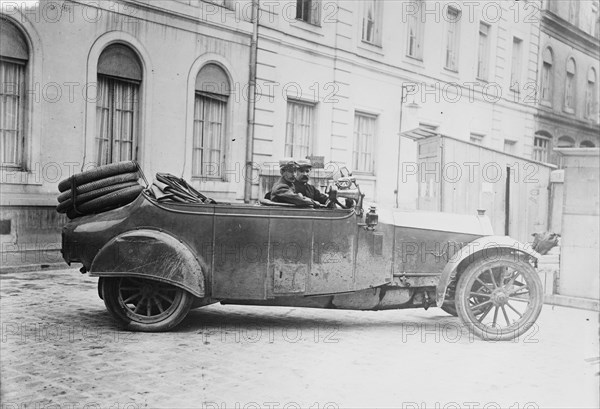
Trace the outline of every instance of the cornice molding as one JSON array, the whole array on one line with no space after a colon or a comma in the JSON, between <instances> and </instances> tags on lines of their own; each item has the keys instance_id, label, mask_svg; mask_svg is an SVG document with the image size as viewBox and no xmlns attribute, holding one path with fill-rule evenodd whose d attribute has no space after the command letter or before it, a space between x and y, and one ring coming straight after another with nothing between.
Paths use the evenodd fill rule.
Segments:
<instances>
[{"instance_id":1,"label":"cornice molding","mask_svg":"<svg viewBox=\"0 0 600 409\"><path fill-rule=\"evenodd\" d=\"M548 35L561 41L587 54L596 58L600 58L600 40L590 35L584 31L565 20L561 17L548 10L542 11L541 30Z\"/></svg>"},{"instance_id":2,"label":"cornice molding","mask_svg":"<svg viewBox=\"0 0 600 409\"><path fill-rule=\"evenodd\" d=\"M566 127L575 128L587 132L597 133L596 134L600 133L600 124L596 124L582 120L578 118L564 116L556 113L556 112L545 109L539 109L537 113L533 116L538 120L542 120L557 124Z\"/></svg>"}]
</instances>

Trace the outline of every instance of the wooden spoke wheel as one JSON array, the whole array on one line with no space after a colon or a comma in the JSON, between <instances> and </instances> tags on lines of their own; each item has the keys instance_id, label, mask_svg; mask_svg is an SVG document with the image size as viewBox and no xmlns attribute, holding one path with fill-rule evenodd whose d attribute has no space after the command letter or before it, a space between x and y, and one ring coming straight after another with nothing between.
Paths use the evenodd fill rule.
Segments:
<instances>
[{"instance_id":1,"label":"wooden spoke wheel","mask_svg":"<svg viewBox=\"0 0 600 409\"><path fill-rule=\"evenodd\" d=\"M529 330L539 315L543 304L543 288L538 275L535 270L526 260L523 256L514 254L505 254L497 257L481 259L469 265L460 277L456 288L455 304L458 315L465 325L479 337L486 340L509 340L519 336Z\"/></svg>"},{"instance_id":2,"label":"wooden spoke wheel","mask_svg":"<svg viewBox=\"0 0 600 409\"><path fill-rule=\"evenodd\" d=\"M120 325L126 329L137 331L157 332L170 330L182 321L189 311L194 297L186 291L176 286L150 279L134 277L105 277L102 281L102 294L107 309Z\"/></svg>"}]
</instances>

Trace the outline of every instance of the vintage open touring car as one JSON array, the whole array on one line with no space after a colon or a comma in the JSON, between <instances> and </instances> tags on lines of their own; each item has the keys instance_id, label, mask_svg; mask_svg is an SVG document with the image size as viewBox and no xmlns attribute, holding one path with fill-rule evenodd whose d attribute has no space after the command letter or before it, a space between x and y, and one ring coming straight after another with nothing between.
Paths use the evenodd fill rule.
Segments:
<instances>
[{"instance_id":1,"label":"vintage open touring car","mask_svg":"<svg viewBox=\"0 0 600 409\"><path fill-rule=\"evenodd\" d=\"M537 319L543 305L543 289L535 267L539 255L528 246L505 236L493 236L488 216L412 212L363 210L363 196L351 174L341 174L328 191L330 199L338 203L341 197L354 198L355 206L348 208L297 208L264 201L258 205L217 203L193 189L182 180L169 175L159 174L153 184L140 185L136 179L146 181L136 163L109 165L75 175L59 184L59 211L67 212L71 219L64 227L62 235L62 254L67 263L83 263L82 272L99 278L99 294L110 313L124 329L140 331L166 331L180 323L190 309L214 303L370 310L440 307L459 318L469 330L483 339L508 340L525 333Z\"/></svg>"}]
</instances>

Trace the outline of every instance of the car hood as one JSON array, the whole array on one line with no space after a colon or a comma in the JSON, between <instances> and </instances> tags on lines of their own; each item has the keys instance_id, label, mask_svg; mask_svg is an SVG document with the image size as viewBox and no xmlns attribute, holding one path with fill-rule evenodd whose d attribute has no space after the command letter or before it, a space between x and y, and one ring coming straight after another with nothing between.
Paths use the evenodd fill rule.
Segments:
<instances>
[{"instance_id":1,"label":"car hood","mask_svg":"<svg viewBox=\"0 0 600 409\"><path fill-rule=\"evenodd\" d=\"M484 215L469 215L439 212L411 211L400 211L391 209L378 211L379 215L379 222L382 223L404 228L437 231L461 233L480 236L494 235L491 223L488 217Z\"/></svg>"}]
</instances>

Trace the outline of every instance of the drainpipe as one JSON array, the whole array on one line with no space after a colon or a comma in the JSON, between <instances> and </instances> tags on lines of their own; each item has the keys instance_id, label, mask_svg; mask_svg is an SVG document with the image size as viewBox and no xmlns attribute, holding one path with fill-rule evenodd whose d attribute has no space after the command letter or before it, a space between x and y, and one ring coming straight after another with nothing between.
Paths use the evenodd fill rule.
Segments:
<instances>
[{"instance_id":1,"label":"drainpipe","mask_svg":"<svg viewBox=\"0 0 600 409\"><path fill-rule=\"evenodd\" d=\"M252 9L251 18L253 25L253 29L250 46L249 78L248 97L247 115L248 119L246 141L245 168L246 166L244 190L244 203L250 203L252 190L253 170L253 156L254 142L255 120L255 100L256 78L257 54L258 31L259 21L258 23L259 0L252 0Z\"/></svg>"}]
</instances>

